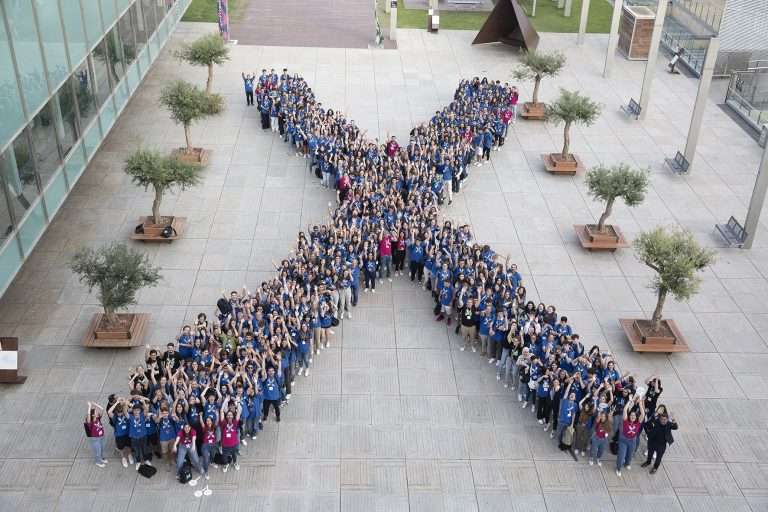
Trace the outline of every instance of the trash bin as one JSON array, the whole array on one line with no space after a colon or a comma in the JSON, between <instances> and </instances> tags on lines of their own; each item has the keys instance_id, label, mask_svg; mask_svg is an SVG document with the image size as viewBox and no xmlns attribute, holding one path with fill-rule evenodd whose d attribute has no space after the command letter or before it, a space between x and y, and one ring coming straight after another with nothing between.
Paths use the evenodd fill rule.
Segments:
<instances>
[{"instance_id":1,"label":"trash bin","mask_svg":"<svg viewBox=\"0 0 768 512\"><path fill-rule=\"evenodd\" d=\"M434 9L428 9L427 26L427 30L430 32L437 32L439 28L439 15L435 14Z\"/></svg>"}]
</instances>

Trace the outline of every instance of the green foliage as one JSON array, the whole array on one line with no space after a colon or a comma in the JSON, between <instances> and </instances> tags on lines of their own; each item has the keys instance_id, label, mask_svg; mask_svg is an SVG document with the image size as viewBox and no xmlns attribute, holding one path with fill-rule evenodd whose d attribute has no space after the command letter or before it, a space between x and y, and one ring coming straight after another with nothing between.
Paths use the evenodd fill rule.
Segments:
<instances>
[{"instance_id":1,"label":"green foliage","mask_svg":"<svg viewBox=\"0 0 768 512\"><path fill-rule=\"evenodd\" d=\"M136 303L136 293L142 288L148 286L155 286L161 278L158 268L150 264L147 254L129 248L123 243L114 242L95 249L84 247L77 251L70 261L70 268L74 273L79 275L80 282L85 284L91 292L96 287L99 292L99 300L107 316L113 315L116 311L127 307Z\"/></svg>"},{"instance_id":2,"label":"green foliage","mask_svg":"<svg viewBox=\"0 0 768 512\"><path fill-rule=\"evenodd\" d=\"M689 231L677 229L669 231L662 227L658 227L650 231L641 233L635 241L634 245L638 259L657 273L651 284L651 288L661 296L670 293L677 299L681 301L688 300L697 292L701 279L695 274L715 262L715 254L713 250L701 247Z\"/></svg>"},{"instance_id":3,"label":"green foliage","mask_svg":"<svg viewBox=\"0 0 768 512\"><path fill-rule=\"evenodd\" d=\"M221 36L217 33L212 33L201 37L190 43L182 45L180 49L175 52L176 57L194 66L207 66L215 64L220 65L229 60L229 50Z\"/></svg>"},{"instance_id":4,"label":"green foliage","mask_svg":"<svg viewBox=\"0 0 768 512\"><path fill-rule=\"evenodd\" d=\"M202 167L198 165L185 163L175 157L163 155L156 151L139 149L132 153L126 160L124 170L132 179L133 183L146 189L151 186L156 190L165 191L175 186L185 190L200 183Z\"/></svg>"},{"instance_id":5,"label":"green foliage","mask_svg":"<svg viewBox=\"0 0 768 512\"><path fill-rule=\"evenodd\" d=\"M577 91L570 91L561 88L559 97L552 104L548 104L546 108L546 121L556 123L564 122L569 124L574 123L579 123L589 126L599 117L601 111L601 107L599 103L592 101L589 97L582 95Z\"/></svg>"},{"instance_id":6,"label":"green foliage","mask_svg":"<svg viewBox=\"0 0 768 512\"><path fill-rule=\"evenodd\" d=\"M521 53L521 60L520 64L513 72L513 76L519 80L539 80L543 77L548 76L556 76L565 65L566 57L560 52L556 52L548 53L536 50L523 50Z\"/></svg>"},{"instance_id":7,"label":"green foliage","mask_svg":"<svg viewBox=\"0 0 768 512\"><path fill-rule=\"evenodd\" d=\"M161 92L160 103L169 110L171 119L178 124L188 127L195 121L217 114L223 109L223 97L218 94L209 94L192 84L182 80L176 80L163 88Z\"/></svg>"},{"instance_id":8,"label":"green foliage","mask_svg":"<svg viewBox=\"0 0 768 512\"><path fill-rule=\"evenodd\" d=\"M585 174L585 183L591 196L597 200L604 202L612 201L618 198L622 198L627 206L633 207L639 205L644 200L649 182L649 174L647 170L633 169L627 164L622 163L609 167L601 165L594 167Z\"/></svg>"}]
</instances>

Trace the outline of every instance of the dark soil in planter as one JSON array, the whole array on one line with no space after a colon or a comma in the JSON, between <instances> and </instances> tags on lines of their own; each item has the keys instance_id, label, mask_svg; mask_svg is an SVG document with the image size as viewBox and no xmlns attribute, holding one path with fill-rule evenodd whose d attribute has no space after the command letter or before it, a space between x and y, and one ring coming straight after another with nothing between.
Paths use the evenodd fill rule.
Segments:
<instances>
[{"instance_id":1,"label":"dark soil in planter","mask_svg":"<svg viewBox=\"0 0 768 512\"><path fill-rule=\"evenodd\" d=\"M129 331L134 319L134 314L117 314L118 322L114 324L109 324L106 315L103 316L96 329L97 332L112 333L120 333Z\"/></svg>"},{"instance_id":2,"label":"dark soil in planter","mask_svg":"<svg viewBox=\"0 0 768 512\"><path fill-rule=\"evenodd\" d=\"M188 151L187 148L178 148L174 153L175 157L180 160L186 163L197 164L203 164L207 163L208 156L206 151L202 148L193 148Z\"/></svg>"},{"instance_id":3,"label":"dark soil in planter","mask_svg":"<svg viewBox=\"0 0 768 512\"><path fill-rule=\"evenodd\" d=\"M612 225L605 224L603 231L599 231L596 224L589 224L585 226L585 230L591 241L596 242L618 242L619 238L618 235Z\"/></svg>"}]
</instances>

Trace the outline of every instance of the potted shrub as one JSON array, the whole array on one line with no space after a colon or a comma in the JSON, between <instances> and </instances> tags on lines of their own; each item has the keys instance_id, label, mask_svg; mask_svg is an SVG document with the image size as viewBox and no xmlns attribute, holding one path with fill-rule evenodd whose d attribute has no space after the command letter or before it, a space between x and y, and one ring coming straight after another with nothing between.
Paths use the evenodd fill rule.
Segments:
<instances>
[{"instance_id":1,"label":"potted shrub","mask_svg":"<svg viewBox=\"0 0 768 512\"><path fill-rule=\"evenodd\" d=\"M126 160L124 168L125 173L131 177L134 184L141 186L146 190L152 187L154 191L154 197L151 216L141 218L141 223L136 228L132 238L147 241L157 240L162 241L171 241L179 237L183 219L172 216L161 216L160 207L164 194L175 187L183 190L196 185L201 181L201 166L197 164L189 164L175 157L163 155L156 151L139 149L132 153Z\"/></svg>"},{"instance_id":2,"label":"potted shrub","mask_svg":"<svg viewBox=\"0 0 768 512\"><path fill-rule=\"evenodd\" d=\"M695 239L691 232L677 229L669 231L659 227L653 230L641 233L634 243L638 259L657 273L650 286L657 293L657 301L651 319L621 319L620 322L635 351L677 352L689 350L687 344L673 320L661 318L666 296L671 295L678 300L689 300L698 290L700 279L696 274L714 262L715 254L713 250L701 247Z\"/></svg>"},{"instance_id":3,"label":"potted shrub","mask_svg":"<svg viewBox=\"0 0 768 512\"><path fill-rule=\"evenodd\" d=\"M213 69L214 65L221 65L229 59L229 49L221 36L217 33L212 33L201 37L190 43L182 45L180 49L175 52L176 57L188 63L193 66L207 67L206 93L212 93L213 73Z\"/></svg>"},{"instance_id":4,"label":"potted shrub","mask_svg":"<svg viewBox=\"0 0 768 512\"><path fill-rule=\"evenodd\" d=\"M82 345L97 347L128 347L140 345L143 332L148 320L149 314L125 314L117 312L136 303L136 294L141 288L156 285L160 279L159 269L150 264L148 256L141 252L129 248L123 243L114 242L95 249L84 247L76 252L70 262L70 268L88 288L90 293L95 287L104 313L98 313L94 316Z\"/></svg>"},{"instance_id":5,"label":"potted shrub","mask_svg":"<svg viewBox=\"0 0 768 512\"><path fill-rule=\"evenodd\" d=\"M556 101L546 106L546 121L553 123L564 123L564 129L563 133L564 139L563 147L560 153L554 153L542 156L546 167L548 171L557 174L575 175L577 171L583 169L580 160L570 152L570 129L573 124L580 123L588 126L592 124L600 114L601 109L600 105L589 98L580 94L576 91L569 91L562 88L560 95Z\"/></svg>"},{"instance_id":6,"label":"potted shrub","mask_svg":"<svg viewBox=\"0 0 768 512\"><path fill-rule=\"evenodd\" d=\"M187 162L203 164L207 162L207 153L201 148L193 148L190 139L190 128L194 122L219 113L223 108L223 97L217 94L209 94L188 82L177 80L164 87L161 92L160 103L169 110L171 119L178 124L183 126L185 135L186 147L176 152L177 157Z\"/></svg>"},{"instance_id":7,"label":"potted shrub","mask_svg":"<svg viewBox=\"0 0 768 512\"><path fill-rule=\"evenodd\" d=\"M577 234L583 247L592 250L614 250L627 245L618 227L606 224L607 220L611 213L616 199L621 198L627 206L632 207L639 205L644 200L649 181L649 175L648 171L632 168L624 163L608 167L601 165L595 167L586 174L585 181L589 194L595 199L605 203L605 208L597 224L578 225L574 226Z\"/></svg>"},{"instance_id":8,"label":"potted shrub","mask_svg":"<svg viewBox=\"0 0 768 512\"><path fill-rule=\"evenodd\" d=\"M521 116L527 119L534 120L543 120L545 117L545 104L539 101L539 96L540 84L543 77L554 77L560 72L564 65L566 60L564 55L559 52L548 53L535 50L529 50L521 52L521 63L513 72L514 79L526 81L534 80L534 88L531 102L524 103Z\"/></svg>"}]
</instances>

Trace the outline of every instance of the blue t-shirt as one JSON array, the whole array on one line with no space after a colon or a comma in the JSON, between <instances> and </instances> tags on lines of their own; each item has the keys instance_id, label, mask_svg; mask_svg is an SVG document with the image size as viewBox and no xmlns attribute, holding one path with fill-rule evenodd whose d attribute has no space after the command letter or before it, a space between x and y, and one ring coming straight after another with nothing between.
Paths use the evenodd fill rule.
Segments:
<instances>
[{"instance_id":1,"label":"blue t-shirt","mask_svg":"<svg viewBox=\"0 0 768 512\"><path fill-rule=\"evenodd\" d=\"M171 441L176 437L177 431L174 421L170 417L160 418L158 425L159 441Z\"/></svg>"},{"instance_id":2,"label":"blue t-shirt","mask_svg":"<svg viewBox=\"0 0 768 512\"><path fill-rule=\"evenodd\" d=\"M143 412L137 417L133 415L129 416L128 424L129 438L136 439L147 436L144 413Z\"/></svg>"}]
</instances>

